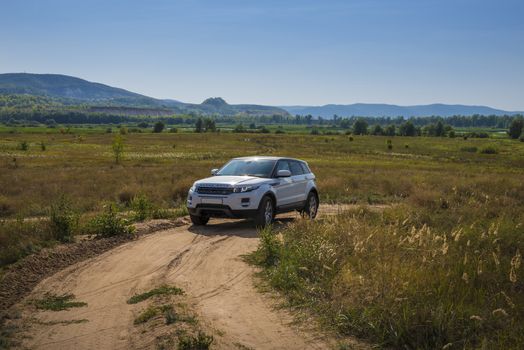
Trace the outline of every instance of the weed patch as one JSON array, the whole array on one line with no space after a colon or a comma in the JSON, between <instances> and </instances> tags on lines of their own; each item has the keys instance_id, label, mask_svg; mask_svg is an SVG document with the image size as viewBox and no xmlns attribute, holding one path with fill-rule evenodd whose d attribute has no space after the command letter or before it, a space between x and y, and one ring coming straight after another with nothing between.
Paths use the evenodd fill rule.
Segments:
<instances>
[{"instance_id":1,"label":"weed patch","mask_svg":"<svg viewBox=\"0 0 524 350\"><path fill-rule=\"evenodd\" d=\"M58 311L67 310L71 308L75 308L87 306L87 303L84 302L74 301L75 297L73 294L69 294L57 295L49 293L46 293L42 299L36 299L31 302L38 309L43 310Z\"/></svg>"},{"instance_id":2,"label":"weed patch","mask_svg":"<svg viewBox=\"0 0 524 350\"><path fill-rule=\"evenodd\" d=\"M135 304L141 302L150 298L154 296L167 295L183 295L184 291L178 287L163 285L163 286L151 290L147 292L135 295L126 302L129 304Z\"/></svg>"}]
</instances>

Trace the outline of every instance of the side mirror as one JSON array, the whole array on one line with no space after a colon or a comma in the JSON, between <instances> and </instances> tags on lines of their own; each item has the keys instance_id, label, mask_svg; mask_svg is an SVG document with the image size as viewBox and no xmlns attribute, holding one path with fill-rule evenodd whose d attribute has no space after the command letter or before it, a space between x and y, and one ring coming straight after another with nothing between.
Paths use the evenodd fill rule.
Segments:
<instances>
[{"instance_id":1,"label":"side mirror","mask_svg":"<svg viewBox=\"0 0 524 350\"><path fill-rule=\"evenodd\" d=\"M219 169L215 169L217 168L211 170L211 175L214 176L216 175Z\"/></svg>"},{"instance_id":2,"label":"side mirror","mask_svg":"<svg viewBox=\"0 0 524 350\"><path fill-rule=\"evenodd\" d=\"M277 175L277 177L289 177L291 176L291 172L288 170L278 170Z\"/></svg>"}]
</instances>

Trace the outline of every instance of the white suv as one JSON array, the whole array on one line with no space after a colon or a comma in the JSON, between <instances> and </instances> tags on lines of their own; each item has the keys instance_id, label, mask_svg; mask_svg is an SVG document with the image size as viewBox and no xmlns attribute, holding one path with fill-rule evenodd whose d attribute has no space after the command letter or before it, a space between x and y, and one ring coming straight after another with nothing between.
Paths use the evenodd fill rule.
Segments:
<instances>
[{"instance_id":1,"label":"white suv","mask_svg":"<svg viewBox=\"0 0 524 350\"><path fill-rule=\"evenodd\" d=\"M187 206L193 225L206 225L210 217L253 218L258 228L271 224L276 214L296 210L311 218L315 218L319 204L319 198L314 175L309 168L306 162L296 159L280 157L256 157L234 158L220 169L212 169L212 177L196 181L188 192Z\"/></svg>"}]
</instances>

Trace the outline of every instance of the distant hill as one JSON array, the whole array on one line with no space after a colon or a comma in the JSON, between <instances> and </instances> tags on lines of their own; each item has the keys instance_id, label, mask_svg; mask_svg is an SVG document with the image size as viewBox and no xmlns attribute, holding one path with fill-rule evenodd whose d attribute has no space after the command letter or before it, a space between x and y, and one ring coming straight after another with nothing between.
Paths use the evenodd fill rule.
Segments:
<instances>
[{"instance_id":1,"label":"distant hill","mask_svg":"<svg viewBox=\"0 0 524 350\"><path fill-rule=\"evenodd\" d=\"M390 117L405 116L403 117L420 116L439 116L446 117L456 115L461 115L468 116L477 114L482 115L505 115L520 114L523 112L515 112L500 110L485 106L476 106L458 105L436 104L408 106L402 106L386 104L371 104L355 103L357 104L342 105L330 104L322 106L281 106L292 115L306 115L319 116L330 119L336 114L341 117L357 116L368 117L377 117L381 116Z\"/></svg>"},{"instance_id":2,"label":"distant hill","mask_svg":"<svg viewBox=\"0 0 524 350\"><path fill-rule=\"evenodd\" d=\"M229 105L221 98L211 98L206 100L201 104L193 104L172 100L162 100L131 92L126 90L65 75L51 74L8 73L0 75L0 95L20 95L43 96L55 99L65 105L80 104L86 104L91 106L90 108L100 112L110 111L114 113L126 113L131 110L127 107L141 108L150 115L162 115L178 113L188 113L193 112L198 114L213 115L211 114L228 115L244 114L251 115L289 115L286 111L277 107L254 105Z\"/></svg>"}]
</instances>

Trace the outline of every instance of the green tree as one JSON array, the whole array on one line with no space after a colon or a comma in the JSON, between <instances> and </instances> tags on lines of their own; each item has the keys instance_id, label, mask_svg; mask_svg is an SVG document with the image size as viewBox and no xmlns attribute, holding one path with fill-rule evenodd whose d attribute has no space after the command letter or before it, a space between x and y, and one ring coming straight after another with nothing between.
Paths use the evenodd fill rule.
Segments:
<instances>
[{"instance_id":1,"label":"green tree","mask_svg":"<svg viewBox=\"0 0 524 350\"><path fill-rule=\"evenodd\" d=\"M202 119L202 118L199 117L196 122L195 125L195 132L200 133L204 132L204 123Z\"/></svg>"},{"instance_id":2,"label":"green tree","mask_svg":"<svg viewBox=\"0 0 524 350\"><path fill-rule=\"evenodd\" d=\"M366 135L368 132L368 123L363 119L359 119L355 121L353 125L353 134L358 135Z\"/></svg>"},{"instance_id":3,"label":"green tree","mask_svg":"<svg viewBox=\"0 0 524 350\"><path fill-rule=\"evenodd\" d=\"M115 163L118 164L120 163L124 150L124 142L123 137L119 134L117 134L114 138L112 144L112 148L115 159Z\"/></svg>"},{"instance_id":4,"label":"green tree","mask_svg":"<svg viewBox=\"0 0 524 350\"><path fill-rule=\"evenodd\" d=\"M516 139L520 137L520 136L524 130L524 119L522 118L517 118L513 119L510 125L508 133L509 135L512 139Z\"/></svg>"},{"instance_id":5,"label":"green tree","mask_svg":"<svg viewBox=\"0 0 524 350\"><path fill-rule=\"evenodd\" d=\"M376 136L380 136L384 135L384 131L382 127L378 124L377 124L373 126L371 130L371 134Z\"/></svg>"},{"instance_id":6,"label":"green tree","mask_svg":"<svg viewBox=\"0 0 524 350\"><path fill-rule=\"evenodd\" d=\"M159 121L154 124L153 131L155 133L160 133L164 130L165 126L165 124L163 122Z\"/></svg>"},{"instance_id":7,"label":"green tree","mask_svg":"<svg viewBox=\"0 0 524 350\"><path fill-rule=\"evenodd\" d=\"M396 128L394 124L391 124L387 126L384 133L385 133L386 136L395 136L396 132Z\"/></svg>"},{"instance_id":8,"label":"green tree","mask_svg":"<svg viewBox=\"0 0 524 350\"><path fill-rule=\"evenodd\" d=\"M205 132L210 131L210 132L214 132L216 131L216 127L215 120L214 120L210 118L206 118L204 121L204 126Z\"/></svg>"},{"instance_id":9,"label":"green tree","mask_svg":"<svg viewBox=\"0 0 524 350\"><path fill-rule=\"evenodd\" d=\"M407 121L399 127L399 134L402 136L416 136L416 129L414 125L411 121Z\"/></svg>"},{"instance_id":10,"label":"green tree","mask_svg":"<svg viewBox=\"0 0 524 350\"><path fill-rule=\"evenodd\" d=\"M444 124L439 120L436 125L435 128L435 136L440 137L446 136L445 135L445 131Z\"/></svg>"}]
</instances>

